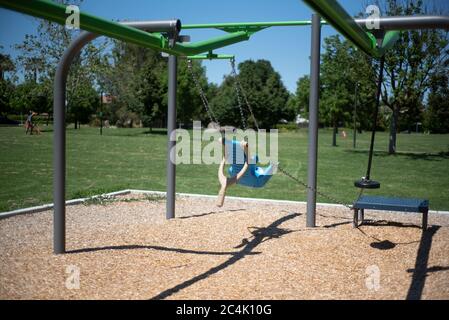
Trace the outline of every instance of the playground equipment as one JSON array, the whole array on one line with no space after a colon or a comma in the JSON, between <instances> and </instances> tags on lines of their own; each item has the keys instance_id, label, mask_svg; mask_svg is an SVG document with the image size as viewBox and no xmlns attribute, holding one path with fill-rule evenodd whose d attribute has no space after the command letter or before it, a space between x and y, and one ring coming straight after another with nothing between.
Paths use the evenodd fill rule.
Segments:
<instances>
[{"instance_id":1,"label":"playground equipment","mask_svg":"<svg viewBox=\"0 0 449 320\"><path fill-rule=\"evenodd\" d=\"M54 242L54 253L65 253L65 93L67 76L71 62L84 45L101 35L132 43L169 54L168 63L169 87L168 98L168 152L176 145L171 133L176 129L176 75L178 57L213 54L213 50L250 39L251 35L269 27L296 26L312 26L310 86L309 113L308 176L307 183L298 182L308 188L306 226L315 227L317 184L316 186L317 169L318 114L321 25L328 23L339 31L359 48L371 56L379 59L392 43L395 35L391 30L438 28L449 29L449 17L435 16L379 17L380 33L376 33L377 37L366 32L362 28L368 20L364 19L353 20L335 0L305 0L318 14L312 14L312 21L267 22L181 25L180 20L132 22L121 23L113 22L80 12L80 28L84 30L70 45L59 62L55 77L54 88ZM61 24L66 24L66 6L43 0L0 0L0 6L37 17L43 18ZM181 28L185 30L199 28L215 28L225 31L227 35L193 43L183 43L179 36ZM175 165L167 156L167 218L173 218L175 214ZM326 22L321 20L320 15L325 18ZM279 167L279 171L289 174Z\"/></svg>"},{"instance_id":2,"label":"playground equipment","mask_svg":"<svg viewBox=\"0 0 449 320\"><path fill-rule=\"evenodd\" d=\"M80 28L84 30L78 37L73 40L63 55L57 67L54 84L54 227L54 253L65 253L65 222L66 218L65 209L65 158L65 109L66 84L70 65L77 54L88 43L101 35L132 43L169 54L168 61L168 119L167 123L168 139L168 153L175 145L173 132L176 128L176 97L177 75L177 58L205 54L212 54L213 50L239 42L247 40L256 32L272 26L300 26L309 25L310 21L266 22L230 24L218 24L213 26L228 32L226 35L199 42L185 44L181 43L179 34L182 26L179 20L159 21L126 22L122 23L113 22L80 12ZM66 6L43 0L36 0L31 2L26 0L0 0L0 6L20 12L49 20L61 24L65 24L66 14ZM175 186L176 168L168 155L167 160L167 190L166 219L175 218ZM195 28L210 27L209 25L191 25L190 28Z\"/></svg>"},{"instance_id":3,"label":"playground equipment","mask_svg":"<svg viewBox=\"0 0 449 320\"><path fill-rule=\"evenodd\" d=\"M339 31L355 45L369 55L375 58L380 58L380 64L376 95L376 104L374 112L373 127L371 138L366 176L353 184L361 189L361 193L353 206L354 214L354 225L358 224L356 218L358 211L357 207L362 209L362 222L363 220L363 208L374 208L369 206L364 207L363 199L369 202L372 198L362 198L361 195L364 189L380 188L380 182L370 180L376 124L379 106L384 65L384 52L394 45L399 30L420 29L434 29L438 28L449 29L449 17L439 16L384 17L379 19L379 29L375 30L374 34L364 33L360 26L360 20L353 20L335 0L304 0L308 5L325 18L327 22ZM315 22L312 26L312 50L311 81L311 94L309 108L309 129L313 130L313 134L309 134L309 179L307 205L307 226L311 227L315 226L316 188L317 139L319 74L319 34L320 24ZM420 199L409 199L387 198L376 198L377 204L383 201L383 205L378 205L378 209L391 208L398 211L412 211L410 203L416 203ZM428 201L420 200L427 205L427 209L414 209L423 213L423 230L427 224ZM390 32L391 28L396 31ZM314 25L316 30L314 35Z\"/></svg>"},{"instance_id":4,"label":"playground equipment","mask_svg":"<svg viewBox=\"0 0 449 320\"><path fill-rule=\"evenodd\" d=\"M223 157L218 170L218 177L221 187L219 191L217 204L220 208L223 204L227 188L235 184L241 185L254 188L261 188L269 181L273 174L273 163L264 168L256 165L258 162L258 156L257 154L252 157L249 156L248 142L242 141L230 140L226 138L226 131L220 129L222 135L221 142L224 147ZM234 88L237 95L238 106L241 117L241 126L246 129L246 123L241 95L243 95L248 110L258 131L259 129L258 123L238 78L235 66L235 60L234 56L226 55L221 56L208 54L208 55L197 57L197 59L225 59L229 58L231 66L231 73L234 78ZM208 115L210 120L220 126L220 123L209 105L207 97L198 80L193 70L190 58L188 61L188 68L200 95L204 108ZM226 177L224 170L225 164L231 164L228 170L230 177Z\"/></svg>"},{"instance_id":5,"label":"playground equipment","mask_svg":"<svg viewBox=\"0 0 449 320\"><path fill-rule=\"evenodd\" d=\"M228 187L234 184L238 184L249 187L256 188L261 188L270 180L273 174L274 164L269 164L268 166L264 167L257 166L258 159L257 155L251 157L249 153L248 142L242 141L223 139L222 141L225 150L224 155L218 170L218 176L221 187L219 193L217 204L220 208L223 205L226 191ZM230 163L231 165L228 170L230 177L226 177L224 170L225 163Z\"/></svg>"},{"instance_id":6,"label":"playground equipment","mask_svg":"<svg viewBox=\"0 0 449 320\"><path fill-rule=\"evenodd\" d=\"M358 197L353 206L353 226L357 227L364 222L364 210L366 209L381 210L407 212L417 212L422 213L422 229L424 232L427 228L429 205L429 201L424 199L404 198L398 198L375 196L365 196Z\"/></svg>"}]
</instances>

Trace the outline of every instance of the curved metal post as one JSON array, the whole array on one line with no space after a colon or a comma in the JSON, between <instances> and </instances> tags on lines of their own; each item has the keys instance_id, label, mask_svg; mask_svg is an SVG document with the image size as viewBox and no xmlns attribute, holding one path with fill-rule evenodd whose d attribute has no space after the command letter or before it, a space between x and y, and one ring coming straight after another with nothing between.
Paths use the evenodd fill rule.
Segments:
<instances>
[{"instance_id":1,"label":"curved metal post","mask_svg":"<svg viewBox=\"0 0 449 320\"><path fill-rule=\"evenodd\" d=\"M54 129L54 147L53 156L54 174L53 181L54 213L53 228L54 236L53 240L54 254L64 253L66 249L65 237L66 229L65 195L66 169L66 135L65 131L66 127L65 121L66 101L66 87L67 79L71 64L74 58L82 49L85 45L100 36L92 32L84 31L73 41L65 51L57 67L54 82L54 101L53 105ZM150 21L139 21L135 22L122 22L127 25L147 31L158 32L167 31L170 27L177 31L180 27L180 23L166 23Z\"/></svg>"},{"instance_id":2,"label":"curved metal post","mask_svg":"<svg viewBox=\"0 0 449 320\"><path fill-rule=\"evenodd\" d=\"M54 213L53 226L54 232L53 243L55 255L65 252L65 198L66 150L66 126L65 122L66 104L66 84L70 66L74 58L86 44L99 36L90 32L82 32L70 45L64 53L57 67L55 76L53 93L54 97L53 111L54 127L54 149L53 153L54 173L53 181Z\"/></svg>"}]
</instances>

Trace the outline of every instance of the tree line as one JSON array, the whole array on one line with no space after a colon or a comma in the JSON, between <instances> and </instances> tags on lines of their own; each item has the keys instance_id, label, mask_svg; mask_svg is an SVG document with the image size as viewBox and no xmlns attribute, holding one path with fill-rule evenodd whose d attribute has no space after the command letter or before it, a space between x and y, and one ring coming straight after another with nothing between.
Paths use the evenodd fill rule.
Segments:
<instances>
[{"instance_id":1,"label":"tree line","mask_svg":"<svg viewBox=\"0 0 449 320\"><path fill-rule=\"evenodd\" d=\"M98 125L101 119L107 119L110 124L122 127L140 125L151 128L155 126L165 126L167 105L167 60L159 52L118 41L99 38L85 47L72 64L67 84L67 120L78 128L80 124ZM402 31L399 41L386 56L385 78L382 89L382 104L377 129L390 130L390 153L395 153L397 132L414 130L418 124L425 131L433 133L449 133L449 60L448 33L438 30ZM281 121L293 121L298 114L307 118L310 82L308 75L298 79L296 93L289 93L282 81L280 75L267 60L247 60L238 64L238 76L231 73L225 77L219 86L208 82L204 68L200 61L192 61L192 70L206 95L210 106L220 123L240 127L244 123L253 128L255 124L246 107L242 118L239 105L249 103L261 128L273 128ZM334 141L338 127L352 127L355 120L358 130L369 130L373 122L372 116L379 64L338 35L324 39L321 60L319 120L322 126L334 128ZM0 113L4 116L12 114L26 114L30 109L40 113L52 113L52 86L57 63L70 42L78 34L53 23L40 21L36 35L27 35L23 41L14 47L18 52L16 60L2 53L0 57ZM177 118L180 125L190 124L193 120L210 121L185 59L179 59L178 73ZM401 15L424 14L429 10L419 1L385 0L382 13L386 15ZM243 90L244 99L236 88L240 86ZM109 97L107 103L103 103L103 96ZM354 111L356 104L357 108L356 118Z\"/></svg>"},{"instance_id":2,"label":"tree line","mask_svg":"<svg viewBox=\"0 0 449 320\"><path fill-rule=\"evenodd\" d=\"M396 134L403 131L410 132L415 131L417 127L424 132L437 133L449 133L449 40L447 30L412 30L401 32L399 39L393 48L386 53L384 78L381 97L381 109L377 121L378 129L390 131L389 153L394 153L396 149ZM356 125L359 130L368 130L372 128L376 81L379 70L378 62L358 50L348 42L337 35L324 39L324 51L321 57L320 94L319 118L322 125L334 128L334 134L339 126L352 127L354 122L354 110L357 105ZM383 15L392 16L428 14L438 12L437 8L429 8L421 1L385 0L381 11ZM295 97L296 103L304 114L308 113L309 77L305 76L298 80ZM335 144L335 133L333 141Z\"/></svg>"},{"instance_id":3,"label":"tree line","mask_svg":"<svg viewBox=\"0 0 449 320\"><path fill-rule=\"evenodd\" d=\"M72 64L67 83L67 121L75 124L75 128L87 123L98 124L100 111L102 118L119 127L128 127L138 124L146 127L165 126L167 106L167 59L155 51L118 41L101 39L86 46ZM188 125L194 120L201 120L207 124L209 120L191 73L195 75L209 102L211 108L221 124L241 126L241 116L239 106L239 97L235 89L236 81L240 83L246 98L262 128L273 128L281 119L294 120L295 110L287 105L290 95L281 80L279 73L274 70L269 61L263 60L241 62L238 67L239 74L235 76L230 74L225 77L222 84L218 86L207 81L205 69L199 61L191 61L193 71L189 72L186 59L180 58L178 63L177 118L179 124ZM19 53L14 62L7 54L1 54L2 61L1 97L1 113L5 116L9 114L25 114L31 109L39 113L52 113L52 86L58 59L75 35L60 26L41 21L37 35L27 35L23 42L15 46ZM247 109L243 106L245 121L252 125L252 119ZM108 103L102 103L102 96L108 96Z\"/></svg>"}]
</instances>

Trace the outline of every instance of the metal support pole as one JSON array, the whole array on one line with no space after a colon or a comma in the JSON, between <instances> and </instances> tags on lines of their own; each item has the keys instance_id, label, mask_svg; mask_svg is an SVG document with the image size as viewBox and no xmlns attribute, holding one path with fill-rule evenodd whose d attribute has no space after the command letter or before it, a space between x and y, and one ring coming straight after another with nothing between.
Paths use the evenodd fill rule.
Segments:
<instances>
[{"instance_id":1,"label":"metal support pole","mask_svg":"<svg viewBox=\"0 0 449 320\"><path fill-rule=\"evenodd\" d=\"M377 125L377 121L380 104L380 99L382 87L384 67L385 60L385 56L382 56L380 60L379 72L377 85L376 96L376 103L374 112L373 125L372 133L371 137L369 153L368 165L366 175L366 180L370 180L371 168L372 164L374 144Z\"/></svg>"},{"instance_id":2,"label":"metal support pole","mask_svg":"<svg viewBox=\"0 0 449 320\"><path fill-rule=\"evenodd\" d=\"M101 92L100 95L100 135L102 135L103 129L103 92Z\"/></svg>"},{"instance_id":3,"label":"metal support pole","mask_svg":"<svg viewBox=\"0 0 449 320\"><path fill-rule=\"evenodd\" d=\"M53 239L54 253L59 254L65 252L65 231L66 227L65 218L65 193L66 147L65 114L66 110L65 105L66 79L67 70L58 67L55 78L54 91L54 106L53 110L54 136L53 147L54 145L53 160L54 169L53 184L54 210L54 217L53 221L54 235ZM59 65L63 64L64 59L62 59Z\"/></svg>"},{"instance_id":4,"label":"metal support pole","mask_svg":"<svg viewBox=\"0 0 449 320\"><path fill-rule=\"evenodd\" d=\"M53 92L54 99L53 106L54 138L53 164L54 168L53 185L54 209L54 219L53 223L54 235L53 241L55 254L65 253L65 232L66 228L65 223L66 219L65 214L65 196L66 152L66 125L65 121L66 105L66 84L70 66L74 58L80 51L84 45L97 37L97 35L89 32L82 32L69 46L64 53L56 69Z\"/></svg>"},{"instance_id":5,"label":"metal support pole","mask_svg":"<svg viewBox=\"0 0 449 320\"><path fill-rule=\"evenodd\" d=\"M353 120L354 124L353 133L353 147L355 150L356 146L357 126L357 91L359 83L357 81L355 87L354 106L354 111Z\"/></svg>"},{"instance_id":6,"label":"metal support pole","mask_svg":"<svg viewBox=\"0 0 449 320\"><path fill-rule=\"evenodd\" d=\"M167 182L166 205L166 218L170 219L175 217L175 204L176 190L175 186L176 180L176 166L174 162L176 154L176 152L170 152L175 149L176 143L176 104L177 82L177 57L171 54L168 59L168 107L167 134L168 138L167 149Z\"/></svg>"},{"instance_id":7,"label":"metal support pole","mask_svg":"<svg viewBox=\"0 0 449 320\"><path fill-rule=\"evenodd\" d=\"M85 31L84 30L78 37L74 39L64 53L57 67L55 76L53 93L54 99L53 105L54 137L54 146L53 157L54 173L53 182L54 211L53 230L54 234L53 241L53 249L55 254L65 253L66 249L66 239L65 234L66 228L65 205L65 201L66 147L65 131L66 95L66 83L71 63L75 57L85 45L100 35ZM123 22L123 24L131 24L137 28L156 32L159 30L154 30L154 24L150 21L144 21L140 22Z\"/></svg>"},{"instance_id":8,"label":"metal support pole","mask_svg":"<svg viewBox=\"0 0 449 320\"><path fill-rule=\"evenodd\" d=\"M317 160L318 138L318 118L319 96L320 55L321 29L320 16L317 14L312 14L312 21L311 54L310 85L309 110L309 122L308 145L308 181L307 210L307 214L306 227L315 227L316 223L316 195L317 173Z\"/></svg>"}]
</instances>

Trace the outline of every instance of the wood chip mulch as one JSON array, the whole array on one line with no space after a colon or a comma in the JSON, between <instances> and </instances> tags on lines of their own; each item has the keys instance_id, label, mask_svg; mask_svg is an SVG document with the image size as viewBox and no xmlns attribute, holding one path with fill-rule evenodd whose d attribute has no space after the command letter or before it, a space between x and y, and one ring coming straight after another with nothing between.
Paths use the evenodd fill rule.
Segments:
<instances>
[{"instance_id":1,"label":"wood chip mulch","mask_svg":"<svg viewBox=\"0 0 449 320\"><path fill-rule=\"evenodd\" d=\"M305 206L301 205L246 201L227 199L223 208L216 208L214 199L202 198L178 198L177 203L177 219L165 220L165 202L142 199L138 201L118 201L101 205L76 205L67 207L67 255L54 255L52 251L52 211L22 215L0 220L0 299L449 299L449 215L429 214L429 230L422 234L420 214L408 214L366 211L365 216L369 221L358 229L352 228L351 211L336 207L317 207L317 228L305 228ZM76 288L76 270L79 270L79 289Z\"/></svg>"}]
</instances>

